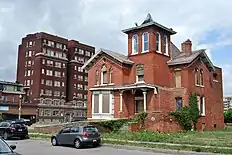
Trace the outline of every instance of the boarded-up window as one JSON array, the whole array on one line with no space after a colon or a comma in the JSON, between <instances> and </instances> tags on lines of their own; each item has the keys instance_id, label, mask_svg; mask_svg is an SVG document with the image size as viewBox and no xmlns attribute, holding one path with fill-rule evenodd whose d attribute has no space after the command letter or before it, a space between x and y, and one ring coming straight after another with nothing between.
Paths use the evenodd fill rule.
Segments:
<instances>
[{"instance_id":1,"label":"boarded-up window","mask_svg":"<svg viewBox=\"0 0 232 155\"><path fill-rule=\"evenodd\" d=\"M175 71L175 87L177 88L181 87L181 71Z\"/></svg>"},{"instance_id":2,"label":"boarded-up window","mask_svg":"<svg viewBox=\"0 0 232 155\"><path fill-rule=\"evenodd\" d=\"M107 70L105 64L102 68L102 84L107 84Z\"/></svg>"},{"instance_id":3,"label":"boarded-up window","mask_svg":"<svg viewBox=\"0 0 232 155\"><path fill-rule=\"evenodd\" d=\"M109 113L109 104L110 106L109 94L102 94L102 113Z\"/></svg>"},{"instance_id":4,"label":"boarded-up window","mask_svg":"<svg viewBox=\"0 0 232 155\"><path fill-rule=\"evenodd\" d=\"M113 83L113 71L111 67L109 71L110 71L109 79L109 83Z\"/></svg>"},{"instance_id":5,"label":"boarded-up window","mask_svg":"<svg viewBox=\"0 0 232 155\"><path fill-rule=\"evenodd\" d=\"M94 94L94 113L99 113L99 94Z\"/></svg>"},{"instance_id":6,"label":"boarded-up window","mask_svg":"<svg viewBox=\"0 0 232 155\"><path fill-rule=\"evenodd\" d=\"M135 103L135 113L139 113L144 111L144 107L143 100L136 100Z\"/></svg>"},{"instance_id":7,"label":"boarded-up window","mask_svg":"<svg viewBox=\"0 0 232 155\"><path fill-rule=\"evenodd\" d=\"M198 76L198 69L196 67L194 75L195 73L194 77L195 75L195 84L198 85L200 84Z\"/></svg>"},{"instance_id":8,"label":"boarded-up window","mask_svg":"<svg viewBox=\"0 0 232 155\"><path fill-rule=\"evenodd\" d=\"M136 67L136 71L137 81L138 82L144 81L144 65L140 64L139 63Z\"/></svg>"},{"instance_id":9,"label":"boarded-up window","mask_svg":"<svg viewBox=\"0 0 232 155\"><path fill-rule=\"evenodd\" d=\"M203 75L203 70L201 68L200 73L200 85L204 86L202 85L204 85L204 81L202 80L204 80Z\"/></svg>"}]
</instances>

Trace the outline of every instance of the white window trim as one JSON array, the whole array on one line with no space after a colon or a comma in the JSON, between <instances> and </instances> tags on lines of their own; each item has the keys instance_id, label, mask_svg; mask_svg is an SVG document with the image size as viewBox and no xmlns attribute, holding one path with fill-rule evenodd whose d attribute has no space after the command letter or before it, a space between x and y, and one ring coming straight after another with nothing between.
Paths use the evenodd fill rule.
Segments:
<instances>
[{"instance_id":1,"label":"white window trim","mask_svg":"<svg viewBox=\"0 0 232 155\"><path fill-rule=\"evenodd\" d=\"M202 111L201 116L205 116L205 97L203 95L202 100L202 107L203 107Z\"/></svg>"},{"instance_id":2,"label":"white window trim","mask_svg":"<svg viewBox=\"0 0 232 155\"><path fill-rule=\"evenodd\" d=\"M161 50L161 36L159 32L156 32L156 35L159 34L159 50L155 51L158 53L162 53ZM157 39L156 42L157 43ZM157 45L158 44L156 44L156 45Z\"/></svg>"},{"instance_id":3,"label":"white window trim","mask_svg":"<svg viewBox=\"0 0 232 155\"><path fill-rule=\"evenodd\" d=\"M169 56L169 52L168 48L169 50L168 46L169 48L168 38L165 34L164 38L165 38L166 45L165 49L166 47L166 53L164 53L164 55Z\"/></svg>"},{"instance_id":4,"label":"white window trim","mask_svg":"<svg viewBox=\"0 0 232 155\"><path fill-rule=\"evenodd\" d=\"M133 35L132 38L132 54L131 55L139 54L138 53L138 35ZM135 44L134 37L137 37L137 51L135 51L134 46Z\"/></svg>"},{"instance_id":5,"label":"white window trim","mask_svg":"<svg viewBox=\"0 0 232 155\"><path fill-rule=\"evenodd\" d=\"M142 53L148 52L149 50L149 33L148 32L144 32L142 35ZM148 34L148 50L144 51L144 35L147 34Z\"/></svg>"}]
</instances>

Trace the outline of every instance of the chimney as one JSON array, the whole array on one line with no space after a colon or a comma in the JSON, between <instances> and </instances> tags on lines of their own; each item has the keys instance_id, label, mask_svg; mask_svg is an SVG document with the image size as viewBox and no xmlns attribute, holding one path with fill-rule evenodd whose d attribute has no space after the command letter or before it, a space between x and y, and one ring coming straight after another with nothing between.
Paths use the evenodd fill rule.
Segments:
<instances>
[{"instance_id":1,"label":"chimney","mask_svg":"<svg viewBox=\"0 0 232 155\"><path fill-rule=\"evenodd\" d=\"M181 44L181 52L185 52L187 56L188 55L191 55L192 53L192 43L188 38L186 41Z\"/></svg>"}]
</instances>

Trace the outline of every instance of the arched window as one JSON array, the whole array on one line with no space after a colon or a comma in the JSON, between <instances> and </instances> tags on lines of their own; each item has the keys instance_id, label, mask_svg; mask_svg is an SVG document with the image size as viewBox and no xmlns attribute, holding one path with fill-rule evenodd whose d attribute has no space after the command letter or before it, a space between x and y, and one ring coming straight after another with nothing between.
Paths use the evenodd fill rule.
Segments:
<instances>
[{"instance_id":1,"label":"arched window","mask_svg":"<svg viewBox=\"0 0 232 155\"><path fill-rule=\"evenodd\" d=\"M200 85L203 86L204 84L204 83L203 70L201 68L200 73Z\"/></svg>"},{"instance_id":2,"label":"arched window","mask_svg":"<svg viewBox=\"0 0 232 155\"><path fill-rule=\"evenodd\" d=\"M156 35L156 51L160 53L161 53L161 36L159 32L157 32Z\"/></svg>"},{"instance_id":3,"label":"arched window","mask_svg":"<svg viewBox=\"0 0 232 155\"><path fill-rule=\"evenodd\" d=\"M143 52L147 52L149 49L149 33L148 32L144 32L142 36L142 50Z\"/></svg>"},{"instance_id":4,"label":"arched window","mask_svg":"<svg viewBox=\"0 0 232 155\"><path fill-rule=\"evenodd\" d=\"M169 55L168 48L168 37L166 36L164 36L164 55L168 55L167 56Z\"/></svg>"},{"instance_id":5,"label":"arched window","mask_svg":"<svg viewBox=\"0 0 232 155\"><path fill-rule=\"evenodd\" d=\"M113 83L113 71L112 66L109 71L110 75L109 73L109 83Z\"/></svg>"},{"instance_id":6,"label":"arched window","mask_svg":"<svg viewBox=\"0 0 232 155\"><path fill-rule=\"evenodd\" d=\"M107 84L107 70L105 65L103 65L101 72L101 84Z\"/></svg>"},{"instance_id":7,"label":"arched window","mask_svg":"<svg viewBox=\"0 0 232 155\"><path fill-rule=\"evenodd\" d=\"M132 40L132 54L137 54L138 52L138 35L133 35Z\"/></svg>"},{"instance_id":8,"label":"arched window","mask_svg":"<svg viewBox=\"0 0 232 155\"><path fill-rule=\"evenodd\" d=\"M99 73L100 72L96 71L95 79L96 81L96 85L99 85Z\"/></svg>"},{"instance_id":9,"label":"arched window","mask_svg":"<svg viewBox=\"0 0 232 155\"><path fill-rule=\"evenodd\" d=\"M198 85L199 85L198 70L196 67L195 71L194 75L195 73L195 84Z\"/></svg>"}]
</instances>

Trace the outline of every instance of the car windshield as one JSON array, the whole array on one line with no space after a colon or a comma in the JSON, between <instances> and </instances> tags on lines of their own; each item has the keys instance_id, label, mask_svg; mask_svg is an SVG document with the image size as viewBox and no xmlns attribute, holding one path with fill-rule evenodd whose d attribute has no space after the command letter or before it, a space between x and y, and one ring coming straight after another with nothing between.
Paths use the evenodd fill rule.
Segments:
<instances>
[{"instance_id":1,"label":"car windshield","mask_svg":"<svg viewBox=\"0 0 232 155\"><path fill-rule=\"evenodd\" d=\"M12 151L8 145L1 139L0 140L0 154L8 153L12 153Z\"/></svg>"},{"instance_id":2,"label":"car windshield","mask_svg":"<svg viewBox=\"0 0 232 155\"><path fill-rule=\"evenodd\" d=\"M93 133L98 132L98 129L96 127L92 126L86 126L88 127L84 127L84 132Z\"/></svg>"}]
</instances>

